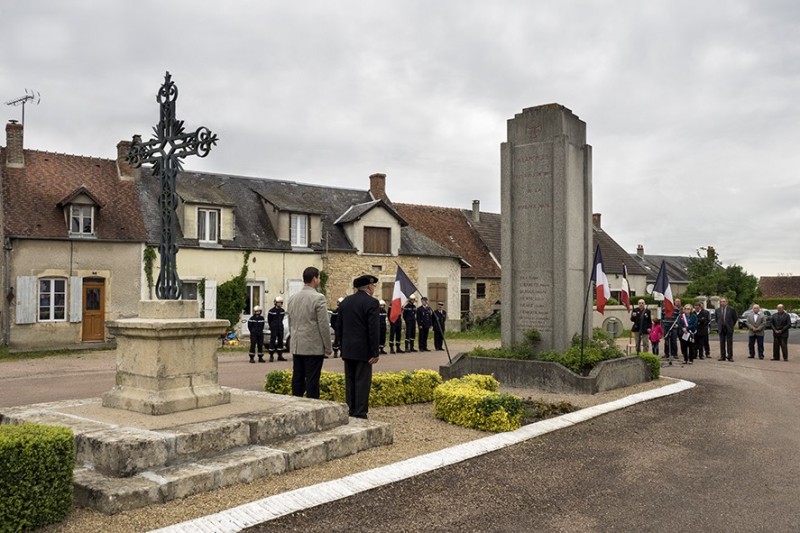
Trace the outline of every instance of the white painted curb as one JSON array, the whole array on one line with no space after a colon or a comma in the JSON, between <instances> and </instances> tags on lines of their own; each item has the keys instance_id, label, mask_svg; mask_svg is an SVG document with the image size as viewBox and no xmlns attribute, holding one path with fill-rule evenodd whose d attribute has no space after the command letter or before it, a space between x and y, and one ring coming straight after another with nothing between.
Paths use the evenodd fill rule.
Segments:
<instances>
[{"instance_id":1,"label":"white painted curb","mask_svg":"<svg viewBox=\"0 0 800 533\"><path fill-rule=\"evenodd\" d=\"M338 479L298 489L245 504L214 514L155 530L150 533L195 533L200 532L219 533L236 532L293 513L331 502L382 486L457 463L494 451L642 402L678 393L693 388L696 384L684 380L680 380L673 384L628 396L620 399L528 425L514 431L497 434Z\"/></svg>"}]
</instances>

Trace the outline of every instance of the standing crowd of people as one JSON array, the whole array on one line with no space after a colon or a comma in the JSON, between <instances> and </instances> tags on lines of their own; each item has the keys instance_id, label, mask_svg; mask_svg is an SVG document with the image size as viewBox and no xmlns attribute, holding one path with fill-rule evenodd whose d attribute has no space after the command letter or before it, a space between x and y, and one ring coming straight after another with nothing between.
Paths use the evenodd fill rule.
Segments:
<instances>
[{"instance_id":1,"label":"standing crowd of people","mask_svg":"<svg viewBox=\"0 0 800 533\"><path fill-rule=\"evenodd\" d=\"M660 356L660 344L663 339L664 347L663 359L677 359L680 353L685 364L692 364L697 359L704 359L712 357L709 340L711 317L711 312L705 309L701 301L683 306L680 299L676 297L672 310L663 309L661 318L654 317L641 298L637 303L637 307L631 312L631 331L635 338L636 353L647 352L649 343L652 354ZM722 297L719 303L719 307L713 310L719 338L720 361L733 362L733 335L739 318L735 310L729 306L727 298ZM758 304L754 304L750 313L746 314L745 325L749 331L748 346L749 358L764 359L764 332L767 327L767 318ZM777 305L777 312L770 316L773 335L773 360L788 360L788 336L791 325L791 318L782 305Z\"/></svg>"},{"instance_id":2,"label":"standing crowd of people","mask_svg":"<svg viewBox=\"0 0 800 533\"><path fill-rule=\"evenodd\" d=\"M266 346L270 361L284 361L284 317L288 318L288 348L292 355L292 394L299 397L320 398L319 383L324 360L330 357L342 359L344 364L346 402L351 417L367 418L373 366L385 353L386 338L389 333L389 353L417 352L415 345L418 337L419 352L429 352L428 339L432 328L434 350L443 351L445 326L447 316L443 302L437 302L437 310L432 310L426 297L421 297L421 304L417 308L414 295L410 297L402 310L402 315L394 322L390 322L385 301L373 297L378 279L371 275L362 275L353 280L353 294L338 299L335 308L329 315L326 297L317 290L321 283L319 268L309 267L303 271L303 288L287 299L285 310L283 298L278 295L265 320L260 306L255 306L251 317L247 320L250 339L249 361L264 363L265 325L269 328L269 342ZM404 350L400 348L405 323Z\"/></svg>"}]
</instances>

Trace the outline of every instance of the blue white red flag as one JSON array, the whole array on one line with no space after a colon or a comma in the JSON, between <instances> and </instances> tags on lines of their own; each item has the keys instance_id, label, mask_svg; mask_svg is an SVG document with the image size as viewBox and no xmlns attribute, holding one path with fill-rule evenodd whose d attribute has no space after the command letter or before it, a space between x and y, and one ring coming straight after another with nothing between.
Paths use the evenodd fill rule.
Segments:
<instances>
[{"instance_id":1,"label":"blue white red flag","mask_svg":"<svg viewBox=\"0 0 800 533\"><path fill-rule=\"evenodd\" d=\"M602 314L604 314L604 309L607 301L610 297L610 289L607 277L604 271L603 263L599 245L597 245L596 250L592 275L592 281L594 281L596 289L596 302L597 310Z\"/></svg>"},{"instance_id":2,"label":"blue white red flag","mask_svg":"<svg viewBox=\"0 0 800 533\"><path fill-rule=\"evenodd\" d=\"M630 298L630 290L628 281L627 276L627 268L625 264L623 264L623 272L621 284L621 288L620 299L622 304L626 306L627 311L630 312L631 311Z\"/></svg>"},{"instance_id":3,"label":"blue white red flag","mask_svg":"<svg viewBox=\"0 0 800 533\"><path fill-rule=\"evenodd\" d=\"M419 290L417 289L399 265L398 264L391 305L389 318L392 323L396 322L401 317L403 307L406 303L409 297Z\"/></svg>"},{"instance_id":4,"label":"blue white red flag","mask_svg":"<svg viewBox=\"0 0 800 533\"><path fill-rule=\"evenodd\" d=\"M664 309L667 316L672 316L674 309L674 302L671 289L667 275L665 262L663 260L653 288L653 294L658 294L663 296L664 304Z\"/></svg>"}]
</instances>

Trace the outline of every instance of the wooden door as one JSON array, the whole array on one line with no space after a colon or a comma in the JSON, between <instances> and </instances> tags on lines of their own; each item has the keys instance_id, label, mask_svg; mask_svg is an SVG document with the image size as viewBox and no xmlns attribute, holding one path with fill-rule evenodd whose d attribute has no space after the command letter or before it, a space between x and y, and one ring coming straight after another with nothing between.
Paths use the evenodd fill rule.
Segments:
<instances>
[{"instance_id":1,"label":"wooden door","mask_svg":"<svg viewBox=\"0 0 800 533\"><path fill-rule=\"evenodd\" d=\"M82 322L82 340L85 342L100 342L105 340L104 333L104 282L95 280L84 280L83 287Z\"/></svg>"}]
</instances>

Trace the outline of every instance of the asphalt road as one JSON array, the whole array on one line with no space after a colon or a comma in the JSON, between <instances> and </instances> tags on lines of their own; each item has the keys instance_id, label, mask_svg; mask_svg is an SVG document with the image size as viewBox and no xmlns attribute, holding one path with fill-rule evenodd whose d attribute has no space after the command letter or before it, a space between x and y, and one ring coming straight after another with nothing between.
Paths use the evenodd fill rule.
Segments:
<instances>
[{"instance_id":1,"label":"asphalt road","mask_svg":"<svg viewBox=\"0 0 800 533\"><path fill-rule=\"evenodd\" d=\"M6 407L70 399L98 397L115 386L115 353L111 351L96 351L18 361L0 361L0 407ZM267 372L277 369L291 369L291 354L288 362L250 364L246 352L219 352L219 381L221 385L248 390L263 390L264 377ZM438 370L439 366L447 362L447 353L431 351L382 356L374 371L412 370L424 368ZM451 355L472 349L477 344L471 341L449 341ZM324 364L323 370L344 372L342 360L330 358ZM477 343L488 347L499 345L497 340Z\"/></svg>"}]
</instances>

